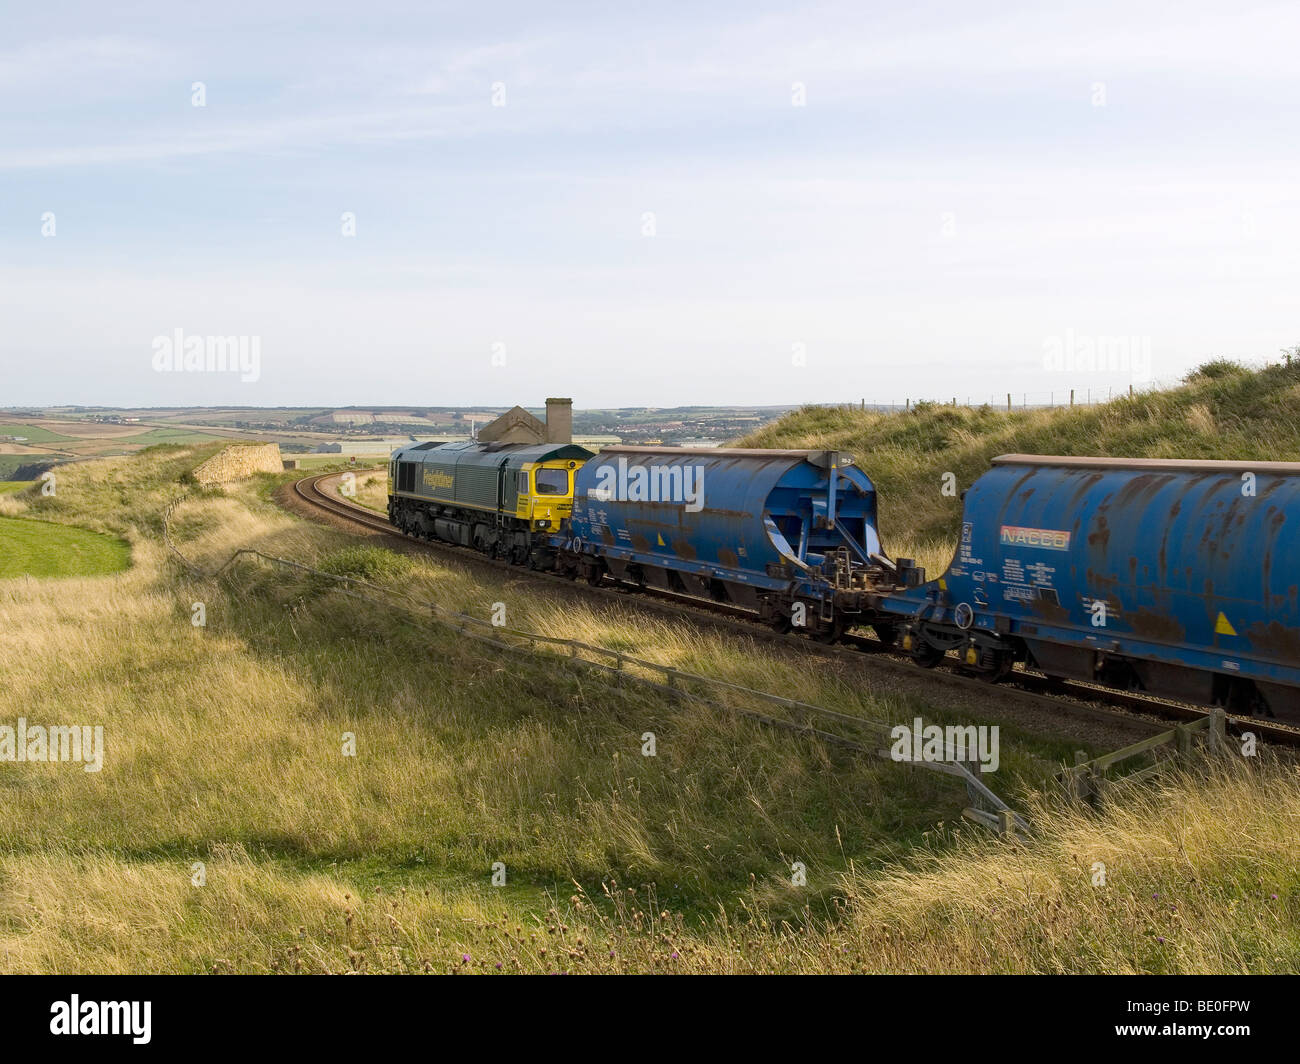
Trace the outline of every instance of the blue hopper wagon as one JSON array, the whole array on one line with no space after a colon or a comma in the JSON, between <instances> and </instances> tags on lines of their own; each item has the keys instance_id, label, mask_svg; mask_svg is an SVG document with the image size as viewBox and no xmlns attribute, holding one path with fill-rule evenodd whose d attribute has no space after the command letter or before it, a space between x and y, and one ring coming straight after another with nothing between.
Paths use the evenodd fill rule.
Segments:
<instances>
[{"instance_id":1,"label":"blue hopper wagon","mask_svg":"<svg viewBox=\"0 0 1300 1064\"><path fill-rule=\"evenodd\" d=\"M952 649L975 670L997 677L1018 657L1051 676L1075 678L1228 707L1233 711L1292 716L1300 714L1300 463L1197 461L1003 455L965 495L960 543L949 569L935 582L885 598L880 607L899 617L904 646L923 664L932 664Z\"/></svg>"}]
</instances>

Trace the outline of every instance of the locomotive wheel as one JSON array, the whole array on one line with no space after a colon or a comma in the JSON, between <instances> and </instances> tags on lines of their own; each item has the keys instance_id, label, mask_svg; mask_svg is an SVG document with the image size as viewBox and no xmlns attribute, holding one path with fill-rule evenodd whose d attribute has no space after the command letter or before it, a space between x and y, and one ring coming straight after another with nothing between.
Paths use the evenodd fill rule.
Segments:
<instances>
[{"instance_id":1,"label":"locomotive wheel","mask_svg":"<svg viewBox=\"0 0 1300 1064\"><path fill-rule=\"evenodd\" d=\"M788 616L779 615L770 622L771 629L780 635L788 634L794 629L791 620Z\"/></svg>"},{"instance_id":2,"label":"locomotive wheel","mask_svg":"<svg viewBox=\"0 0 1300 1064\"><path fill-rule=\"evenodd\" d=\"M872 627L875 633L883 645L887 647L892 647L897 643L898 637L898 631L897 626L886 624L873 624Z\"/></svg>"}]
</instances>

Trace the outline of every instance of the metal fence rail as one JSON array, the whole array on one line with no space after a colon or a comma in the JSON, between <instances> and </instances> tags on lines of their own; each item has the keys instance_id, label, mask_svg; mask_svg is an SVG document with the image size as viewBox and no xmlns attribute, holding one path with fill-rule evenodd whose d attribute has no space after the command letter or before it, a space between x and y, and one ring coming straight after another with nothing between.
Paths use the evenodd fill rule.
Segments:
<instances>
[{"instance_id":1,"label":"metal fence rail","mask_svg":"<svg viewBox=\"0 0 1300 1064\"><path fill-rule=\"evenodd\" d=\"M404 608L417 614L427 610L434 621L467 638L508 651L523 650L564 666L595 669L715 710L736 715L770 727L813 738L851 753L914 766L956 777L965 784L971 804L962 812L966 818L1005 833L1030 830L1027 820L1014 811L979 778L979 772L957 758L957 750L945 742L947 761L913 760L897 761L889 750L817 728L806 721L813 716L863 729L877 741L891 740L893 726L704 675L693 673L579 640L508 627L351 576L341 576L252 548L238 548L217 568L209 572L185 556L171 538L170 523L173 512L186 499L182 496L168 505L163 515L164 543L185 569L200 580L217 580L240 558L253 558L334 582L337 593L387 608ZM700 693L696 688L745 697L789 710L800 719L791 720L717 701ZM565 648L568 654L545 652L539 647ZM379 593L384 599L361 593L357 588ZM659 679L638 675L638 669Z\"/></svg>"}]
</instances>

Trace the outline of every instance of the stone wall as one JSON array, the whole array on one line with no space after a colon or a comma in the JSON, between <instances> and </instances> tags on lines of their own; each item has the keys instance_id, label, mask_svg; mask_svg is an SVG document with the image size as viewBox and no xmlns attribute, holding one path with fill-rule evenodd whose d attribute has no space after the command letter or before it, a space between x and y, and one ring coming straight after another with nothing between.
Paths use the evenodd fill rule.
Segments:
<instances>
[{"instance_id":1,"label":"stone wall","mask_svg":"<svg viewBox=\"0 0 1300 1064\"><path fill-rule=\"evenodd\" d=\"M250 445L234 445L227 447L195 468L193 472L195 479L202 484L216 484L247 478L258 472L282 472L283 465L278 445L273 443Z\"/></svg>"}]
</instances>

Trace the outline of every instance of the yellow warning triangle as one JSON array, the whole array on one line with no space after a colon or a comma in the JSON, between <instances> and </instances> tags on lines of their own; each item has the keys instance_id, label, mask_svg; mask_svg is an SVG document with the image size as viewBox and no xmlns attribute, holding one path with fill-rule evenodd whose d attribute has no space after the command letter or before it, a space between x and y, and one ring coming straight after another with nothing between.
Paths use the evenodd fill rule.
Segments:
<instances>
[{"instance_id":1,"label":"yellow warning triangle","mask_svg":"<svg viewBox=\"0 0 1300 1064\"><path fill-rule=\"evenodd\" d=\"M1236 636L1237 632L1229 621L1224 613L1220 611L1217 618L1214 631L1218 634Z\"/></svg>"},{"instance_id":2,"label":"yellow warning triangle","mask_svg":"<svg viewBox=\"0 0 1300 1064\"><path fill-rule=\"evenodd\" d=\"M659 533L657 537L659 546L666 546L665 542L662 536L663 535Z\"/></svg>"}]
</instances>

